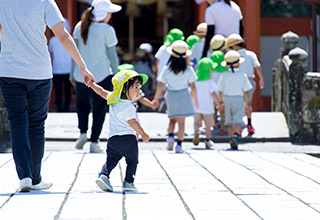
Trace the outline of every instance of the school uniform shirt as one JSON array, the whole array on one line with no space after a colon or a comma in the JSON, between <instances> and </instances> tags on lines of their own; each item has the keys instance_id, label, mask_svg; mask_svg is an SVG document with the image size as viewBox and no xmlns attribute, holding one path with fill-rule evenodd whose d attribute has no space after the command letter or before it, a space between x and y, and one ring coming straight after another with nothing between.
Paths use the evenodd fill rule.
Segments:
<instances>
[{"instance_id":1,"label":"school uniform shirt","mask_svg":"<svg viewBox=\"0 0 320 220\"><path fill-rule=\"evenodd\" d=\"M228 71L224 72L223 73L219 80L217 87L218 87L218 91L222 91L224 96L244 96L244 92L249 91L252 87L248 78L246 74L242 72L239 71L241 70L236 68L234 73L229 69Z\"/></svg>"},{"instance_id":2,"label":"school uniform shirt","mask_svg":"<svg viewBox=\"0 0 320 220\"><path fill-rule=\"evenodd\" d=\"M108 24L102 23L92 22L90 26L88 35L87 44L85 45L81 35L80 29L81 25L81 20L76 26L73 33L73 36L77 43L79 51L81 55L86 63L87 67L93 74L95 78L97 83L101 82L109 75L113 74L108 56L108 47L116 46L118 42L114 28ZM72 77L74 79L78 82L83 83L83 79L79 65L75 65Z\"/></svg>"},{"instance_id":3,"label":"school uniform shirt","mask_svg":"<svg viewBox=\"0 0 320 220\"><path fill-rule=\"evenodd\" d=\"M133 128L129 125L128 120L132 119L136 119L136 110L134 106L131 102L130 100L119 99L121 100L117 103L113 104L110 105L109 112L109 133L108 138L111 138L112 136L119 135L136 135L136 133ZM107 98L112 94L108 93Z\"/></svg>"},{"instance_id":4,"label":"school uniform shirt","mask_svg":"<svg viewBox=\"0 0 320 220\"><path fill-rule=\"evenodd\" d=\"M164 67L165 66L166 66L171 56L172 55L168 53L166 49L167 47L166 45L162 45L159 49L155 55L155 57L158 61L159 59L159 67L157 75L158 75L157 78L157 82L159 77L159 76L162 71Z\"/></svg>"},{"instance_id":5,"label":"school uniform shirt","mask_svg":"<svg viewBox=\"0 0 320 220\"><path fill-rule=\"evenodd\" d=\"M54 36L49 40L49 50L52 55L52 70L53 74L67 74L71 72L72 63L72 59L71 57L57 38L58 37Z\"/></svg>"},{"instance_id":6,"label":"school uniform shirt","mask_svg":"<svg viewBox=\"0 0 320 220\"><path fill-rule=\"evenodd\" d=\"M196 81L195 84L197 92L197 98L199 107L196 109L195 110L196 113L207 114L212 114L215 112L214 109L214 100L212 96L212 93L217 91L217 88L215 83L210 79L209 80L201 81Z\"/></svg>"},{"instance_id":7,"label":"school uniform shirt","mask_svg":"<svg viewBox=\"0 0 320 220\"><path fill-rule=\"evenodd\" d=\"M52 78L52 69L50 56L47 45L47 39L45 35L46 25L50 28L56 24L65 21L54 0L28 0L26 4L24 0L12 0L8 1L4 0L0 0L0 22L2 26L2 45L0 57L0 77L5 77L35 80L44 80Z\"/></svg>"},{"instance_id":8,"label":"school uniform shirt","mask_svg":"<svg viewBox=\"0 0 320 220\"><path fill-rule=\"evenodd\" d=\"M216 2L212 4L206 9L205 16L205 21L209 27L209 25L214 25L215 27L215 34L220 34L225 36L229 36L231 34L236 33L234 34L239 34L240 26L240 21L243 17L240 8L237 4L232 1L231 2L231 7L223 1L216 1Z\"/></svg>"},{"instance_id":9,"label":"school uniform shirt","mask_svg":"<svg viewBox=\"0 0 320 220\"><path fill-rule=\"evenodd\" d=\"M239 68L241 72L245 72L249 78L253 79L255 77L254 72L254 68L256 67L260 67L261 65L258 59L256 54L252 51L251 51L244 49L237 50L239 51L240 56L245 58L245 61L241 64Z\"/></svg>"},{"instance_id":10,"label":"school uniform shirt","mask_svg":"<svg viewBox=\"0 0 320 220\"><path fill-rule=\"evenodd\" d=\"M168 90L174 91L186 89L189 87L189 84L194 82L198 79L197 78L196 74L192 67L191 68L188 64L187 67L185 71L183 73L182 71L177 74L176 74L167 66L166 65L161 73L160 73L158 81L163 83L166 84Z\"/></svg>"},{"instance_id":11,"label":"school uniform shirt","mask_svg":"<svg viewBox=\"0 0 320 220\"><path fill-rule=\"evenodd\" d=\"M194 65L193 67L195 71L198 69L198 62L201 60L202 56L202 52L205 45L205 38L201 38L199 42L197 42L193 45L191 49L192 53L190 56L190 61L194 63ZM207 57L211 58L210 57L210 52L208 49Z\"/></svg>"}]
</instances>

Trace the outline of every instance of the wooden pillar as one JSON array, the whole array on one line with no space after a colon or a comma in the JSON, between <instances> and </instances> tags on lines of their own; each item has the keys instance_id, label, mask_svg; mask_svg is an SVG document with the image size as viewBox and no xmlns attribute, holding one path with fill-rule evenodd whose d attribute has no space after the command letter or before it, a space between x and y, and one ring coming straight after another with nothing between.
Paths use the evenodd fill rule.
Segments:
<instances>
[{"instance_id":1,"label":"wooden pillar","mask_svg":"<svg viewBox=\"0 0 320 220\"><path fill-rule=\"evenodd\" d=\"M239 5L241 8L243 16L244 32L244 36L246 39L246 45L247 49L252 51L256 53L259 59L260 55L260 31L261 33L260 26L261 21L260 10L260 0L254 0L256 1L248 0L240 0ZM256 87L255 94L254 92L252 103L253 107L253 111L257 111L262 110L266 108L264 105L263 101L261 98L259 84L259 79L256 75L255 80L257 85Z\"/></svg>"},{"instance_id":2,"label":"wooden pillar","mask_svg":"<svg viewBox=\"0 0 320 220\"><path fill-rule=\"evenodd\" d=\"M75 0L67 0L67 14L65 15L69 21L69 24L71 28L71 31L73 31L73 29L77 22L77 1Z\"/></svg>"}]
</instances>

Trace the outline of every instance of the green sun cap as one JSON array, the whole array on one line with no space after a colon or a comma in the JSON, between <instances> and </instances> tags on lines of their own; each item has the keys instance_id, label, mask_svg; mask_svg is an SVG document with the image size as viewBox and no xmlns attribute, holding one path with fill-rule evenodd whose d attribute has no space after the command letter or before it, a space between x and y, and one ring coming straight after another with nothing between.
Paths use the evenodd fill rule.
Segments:
<instances>
[{"instance_id":1,"label":"green sun cap","mask_svg":"<svg viewBox=\"0 0 320 220\"><path fill-rule=\"evenodd\" d=\"M183 40L185 39L184 34L181 30L177 28L174 28L170 30L168 34L172 36L173 37L173 41L172 43L175 41L179 40Z\"/></svg>"},{"instance_id":2,"label":"green sun cap","mask_svg":"<svg viewBox=\"0 0 320 220\"><path fill-rule=\"evenodd\" d=\"M134 66L131 64L121 64L123 65L119 65L117 68L118 73L119 72L123 70L134 70Z\"/></svg>"},{"instance_id":3,"label":"green sun cap","mask_svg":"<svg viewBox=\"0 0 320 220\"><path fill-rule=\"evenodd\" d=\"M217 72L221 73L226 71L229 69L226 67L221 66L221 62L224 61L224 53L221 51L216 51L212 52L212 53L210 57L212 61L216 64L216 67L213 68L214 71Z\"/></svg>"},{"instance_id":4,"label":"green sun cap","mask_svg":"<svg viewBox=\"0 0 320 220\"><path fill-rule=\"evenodd\" d=\"M199 61L198 66L198 70L196 72L197 77L198 77L197 81L202 81L209 80L211 77L211 72L210 70L215 68L216 64L209 58L203 58Z\"/></svg>"},{"instance_id":5,"label":"green sun cap","mask_svg":"<svg viewBox=\"0 0 320 220\"><path fill-rule=\"evenodd\" d=\"M168 34L168 36L167 34L164 40L163 44L168 46L172 44L173 42L174 41L172 36Z\"/></svg>"},{"instance_id":6,"label":"green sun cap","mask_svg":"<svg viewBox=\"0 0 320 220\"><path fill-rule=\"evenodd\" d=\"M186 40L186 42L191 50L192 47L195 43L200 41L200 37L196 35L190 35Z\"/></svg>"}]
</instances>

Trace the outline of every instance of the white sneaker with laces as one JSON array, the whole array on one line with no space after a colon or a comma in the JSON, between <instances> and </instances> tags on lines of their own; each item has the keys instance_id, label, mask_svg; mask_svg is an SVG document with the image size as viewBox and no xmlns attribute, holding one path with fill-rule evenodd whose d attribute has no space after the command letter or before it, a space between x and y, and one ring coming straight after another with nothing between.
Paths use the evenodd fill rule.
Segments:
<instances>
[{"instance_id":1,"label":"white sneaker with laces","mask_svg":"<svg viewBox=\"0 0 320 220\"><path fill-rule=\"evenodd\" d=\"M29 192L31 190L32 186L32 179L28 177L26 178L24 178L20 180L20 184L19 191L22 192Z\"/></svg>"},{"instance_id":2,"label":"white sneaker with laces","mask_svg":"<svg viewBox=\"0 0 320 220\"><path fill-rule=\"evenodd\" d=\"M51 188L53 184L50 182L46 182L42 181L38 184L34 185L32 185L31 189L34 190L38 190L47 189Z\"/></svg>"},{"instance_id":3,"label":"white sneaker with laces","mask_svg":"<svg viewBox=\"0 0 320 220\"><path fill-rule=\"evenodd\" d=\"M75 147L77 149L82 150L84 145L87 141L86 133L82 133L78 139L77 139Z\"/></svg>"},{"instance_id":4,"label":"white sneaker with laces","mask_svg":"<svg viewBox=\"0 0 320 220\"><path fill-rule=\"evenodd\" d=\"M96 179L96 183L100 189L104 191L111 192L113 191L113 188L109 180L109 178L105 175L101 174L97 180Z\"/></svg>"},{"instance_id":5,"label":"white sneaker with laces","mask_svg":"<svg viewBox=\"0 0 320 220\"><path fill-rule=\"evenodd\" d=\"M92 142L90 145L90 153L100 153L104 151L100 148L100 146L98 142L97 142Z\"/></svg>"},{"instance_id":6,"label":"white sneaker with laces","mask_svg":"<svg viewBox=\"0 0 320 220\"><path fill-rule=\"evenodd\" d=\"M205 139L204 143L205 141L205 148L208 149L212 148L214 144L212 140L206 141Z\"/></svg>"},{"instance_id":7,"label":"white sneaker with laces","mask_svg":"<svg viewBox=\"0 0 320 220\"><path fill-rule=\"evenodd\" d=\"M122 186L123 191L137 191L137 189L134 184L135 183L129 183L124 180L123 183L123 188Z\"/></svg>"}]
</instances>

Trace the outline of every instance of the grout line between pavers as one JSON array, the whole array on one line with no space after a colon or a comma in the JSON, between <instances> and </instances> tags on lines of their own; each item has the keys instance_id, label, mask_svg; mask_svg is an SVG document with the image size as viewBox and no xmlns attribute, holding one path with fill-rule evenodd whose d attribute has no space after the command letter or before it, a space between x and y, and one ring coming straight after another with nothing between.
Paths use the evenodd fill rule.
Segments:
<instances>
[{"instance_id":1,"label":"grout line between pavers","mask_svg":"<svg viewBox=\"0 0 320 220\"><path fill-rule=\"evenodd\" d=\"M307 203L303 201L303 200L298 197L295 196L289 192L273 183L268 180L258 173L252 170L246 166L236 161L229 158L223 154L219 151L218 152L219 154L228 160L239 165L243 167L249 171L260 177L262 179L271 185L279 189L287 194L292 197L296 199L305 205L318 213L320 213L320 211L314 208Z\"/></svg>"},{"instance_id":2,"label":"grout line between pavers","mask_svg":"<svg viewBox=\"0 0 320 220\"><path fill-rule=\"evenodd\" d=\"M167 172L161 164L154 152L155 151L151 151L154 157L159 165L166 175L170 182L172 186L173 186L177 193L185 208L188 213L192 218L194 220L195 220L195 218L189 207L183 198L177 187L174 183L173 180L172 180Z\"/></svg>"},{"instance_id":3,"label":"grout line between pavers","mask_svg":"<svg viewBox=\"0 0 320 220\"><path fill-rule=\"evenodd\" d=\"M62 203L61 204L61 205L57 213L54 217L54 220L58 220L60 217L62 211L67 201L71 191L74 186L75 183L78 177L80 169L80 167L83 161L86 154L86 152L85 152L82 157L78 166L77 167L77 171L75 175L75 177L71 184L69 189L68 190Z\"/></svg>"},{"instance_id":4,"label":"grout line between pavers","mask_svg":"<svg viewBox=\"0 0 320 220\"><path fill-rule=\"evenodd\" d=\"M126 204L126 194L124 190L122 190L122 218L123 220L127 220ZM121 165L122 164L118 163L119 165L120 173L121 183L123 179L123 174Z\"/></svg>"},{"instance_id":5,"label":"grout line between pavers","mask_svg":"<svg viewBox=\"0 0 320 220\"><path fill-rule=\"evenodd\" d=\"M194 158L187 152L186 153L191 159L205 170L219 182L232 194L239 200L248 208L258 217L263 220L263 218L252 208L243 200L236 194L235 194L233 190L229 187L221 180L216 176L209 170L203 165Z\"/></svg>"},{"instance_id":6,"label":"grout line between pavers","mask_svg":"<svg viewBox=\"0 0 320 220\"><path fill-rule=\"evenodd\" d=\"M288 170L307 179L308 179L313 182L319 185L320 185L320 182L317 181L305 175L285 166L274 162L254 153L255 152L249 151L257 157L268 162L273 164L277 166L279 166Z\"/></svg>"}]
</instances>

